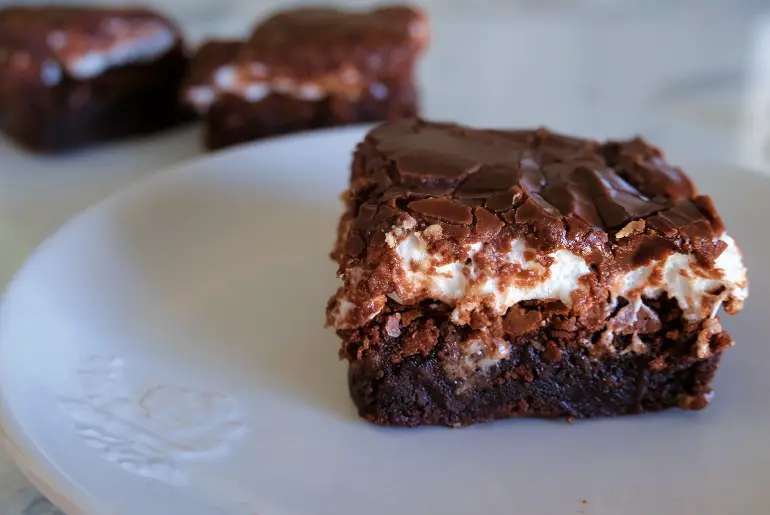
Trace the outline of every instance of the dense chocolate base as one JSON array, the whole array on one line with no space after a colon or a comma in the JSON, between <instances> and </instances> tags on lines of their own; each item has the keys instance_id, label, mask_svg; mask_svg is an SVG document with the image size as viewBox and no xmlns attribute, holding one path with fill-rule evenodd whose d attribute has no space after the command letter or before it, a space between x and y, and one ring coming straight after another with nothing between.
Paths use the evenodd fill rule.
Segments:
<instances>
[{"instance_id":1,"label":"dense chocolate base","mask_svg":"<svg viewBox=\"0 0 770 515\"><path fill-rule=\"evenodd\" d=\"M659 411L674 407L693 409L706 406L704 401L689 401L705 394L719 364L720 355L701 361L691 362L684 360L663 372L650 371L650 358L626 355L592 362L582 353L567 351L559 364L546 363L531 347L522 350L498 367L492 378L502 383L462 395L456 394L454 385L449 382L438 368L435 359L412 359L397 365L385 362L379 367L370 359L350 364L349 383L351 395L362 417L376 424L394 426L442 425L455 427L493 420L517 417L557 418L585 418L623 415ZM529 382L524 379L504 379L515 373L521 362L538 371L536 378Z\"/></svg>"},{"instance_id":2,"label":"dense chocolate base","mask_svg":"<svg viewBox=\"0 0 770 515\"><path fill-rule=\"evenodd\" d=\"M80 81L67 77L54 87L37 86L20 89L0 88L0 128L18 144L33 152L48 153L70 151L98 142L103 142L138 135L151 134L192 119L192 113L178 102L178 93L188 62L181 45L158 61L114 68L90 80Z\"/></svg>"},{"instance_id":3,"label":"dense chocolate base","mask_svg":"<svg viewBox=\"0 0 770 515\"><path fill-rule=\"evenodd\" d=\"M234 96L226 96L215 103L205 118L204 146L211 151L258 139L307 130L396 119L414 116L418 113L418 93L413 84L409 82L405 84L388 84L388 95L376 99L370 92L355 101L332 97L317 101L308 101L281 94L273 94L260 101L251 103Z\"/></svg>"},{"instance_id":4,"label":"dense chocolate base","mask_svg":"<svg viewBox=\"0 0 770 515\"><path fill-rule=\"evenodd\" d=\"M386 318L381 317L366 329L344 334L347 340L341 353L350 360L349 383L351 395L362 417L376 424L394 426L438 425L463 426L486 421L517 417L558 418L582 418L615 416L659 411L674 407L692 410L705 408L710 394L709 385L714 378L723 350L732 344L725 332L711 336L708 357L700 359L695 356L694 346L698 330L687 331L677 319L678 309L673 309L663 327L653 333L639 336L647 348L642 354L631 349L631 335L617 335L612 343L617 352L603 352L598 346L599 332L588 338L593 344L579 343L583 331L557 331L553 326L569 324L569 320L558 316L532 334L504 338L511 343L509 355L487 369L476 368L458 376L458 354L467 329L454 327L441 316L434 315L405 329L395 338L387 335ZM419 335L427 325L436 337L432 343Z\"/></svg>"}]
</instances>

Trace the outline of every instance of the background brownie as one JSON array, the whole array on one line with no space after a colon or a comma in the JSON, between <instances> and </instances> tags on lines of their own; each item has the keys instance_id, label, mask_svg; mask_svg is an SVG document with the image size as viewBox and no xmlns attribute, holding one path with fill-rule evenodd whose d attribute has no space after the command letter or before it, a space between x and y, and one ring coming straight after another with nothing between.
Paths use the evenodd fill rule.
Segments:
<instances>
[{"instance_id":1,"label":"background brownie","mask_svg":"<svg viewBox=\"0 0 770 515\"><path fill-rule=\"evenodd\" d=\"M455 425L511 416L580 417L633 413L670 407L703 408L710 398L709 385L723 351L733 344L715 316L722 305L731 314L740 310L747 295L746 274L739 249L727 233L709 197L701 196L681 170L666 164L660 151L641 140L601 143L558 135L545 131L483 131L454 125L407 120L380 125L357 148L335 252L344 284L328 304L328 322L343 338L342 355L350 361L351 392L363 416L379 423L405 425L436 423Z\"/></svg>"},{"instance_id":2,"label":"background brownie","mask_svg":"<svg viewBox=\"0 0 770 515\"><path fill-rule=\"evenodd\" d=\"M9 136L28 149L38 151L59 151L82 146L89 143L156 131L177 123L188 116L178 101L178 90L187 65L181 33L173 23L155 12L139 8L109 9L78 7L10 7L0 11L0 125Z\"/></svg>"},{"instance_id":3,"label":"background brownie","mask_svg":"<svg viewBox=\"0 0 770 515\"><path fill-rule=\"evenodd\" d=\"M390 93L379 99L369 92L362 95L354 101L332 96L310 102L287 95L273 94L258 102L249 102L238 96L225 95L212 106L207 116L204 143L207 148L213 150L256 139L306 130L414 116L417 112L418 93L412 83L407 85L387 88Z\"/></svg>"},{"instance_id":4,"label":"background brownie","mask_svg":"<svg viewBox=\"0 0 770 515\"><path fill-rule=\"evenodd\" d=\"M204 116L206 125L205 145L213 149L268 136L309 129L414 116L418 110L418 95L414 82L414 64L428 42L428 26L424 14L412 8L399 6L378 9L370 12L351 12L328 8L301 8L278 13L257 26L250 38L243 42L214 41L203 46L195 57L183 93L186 102Z\"/></svg>"},{"instance_id":5,"label":"background brownie","mask_svg":"<svg viewBox=\"0 0 770 515\"><path fill-rule=\"evenodd\" d=\"M213 40L205 43L198 49L191 61L189 69L182 86L182 101L194 109L200 114L206 114L221 93L220 89L215 86L217 82L217 71L221 74L231 73L231 69L228 65L233 63L243 44L240 40Z\"/></svg>"}]
</instances>

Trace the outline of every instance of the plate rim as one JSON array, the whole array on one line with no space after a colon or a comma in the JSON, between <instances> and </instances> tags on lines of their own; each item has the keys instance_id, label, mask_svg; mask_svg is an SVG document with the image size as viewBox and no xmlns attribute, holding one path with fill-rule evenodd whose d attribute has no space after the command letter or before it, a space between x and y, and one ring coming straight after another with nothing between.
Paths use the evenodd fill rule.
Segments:
<instances>
[{"instance_id":1,"label":"plate rim","mask_svg":"<svg viewBox=\"0 0 770 515\"><path fill-rule=\"evenodd\" d=\"M41 495L58 509L67 515L87 515L99 513L107 514L107 512L100 511L98 512L94 509L82 509L83 503L78 503L74 504L71 498L57 489L53 480L42 478L43 474L38 474L32 470L32 466L33 460L20 448L13 442L11 437L8 435L7 428L4 423L0 423L0 436L4 447L13 462L18 468L21 473L39 493Z\"/></svg>"}]
</instances>

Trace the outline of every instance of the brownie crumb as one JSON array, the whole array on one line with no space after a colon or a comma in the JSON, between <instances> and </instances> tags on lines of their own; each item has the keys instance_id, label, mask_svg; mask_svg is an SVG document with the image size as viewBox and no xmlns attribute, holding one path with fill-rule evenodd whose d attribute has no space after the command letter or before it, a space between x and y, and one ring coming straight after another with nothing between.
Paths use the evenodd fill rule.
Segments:
<instances>
[{"instance_id":1,"label":"brownie crumb","mask_svg":"<svg viewBox=\"0 0 770 515\"><path fill-rule=\"evenodd\" d=\"M424 238L429 242L434 242L440 240L443 236L443 230L441 224L434 224L427 227L422 233Z\"/></svg>"},{"instance_id":2,"label":"brownie crumb","mask_svg":"<svg viewBox=\"0 0 770 515\"><path fill-rule=\"evenodd\" d=\"M541 323L543 318L540 311L533 310L529 311L516 307L510 308L504 319L503 326L505 332L512 336L518 336L527 334L536 331Z\"/></svg>"},{"instance_id":3,"label":"brownie crumb","mask_svg":"<svg viewBox=\"0 0 770 515\"><path fill-rule=\"evenodd\" d=\"M645 229L646 225L644 220L637 220L629 223L619 231L616 235L616 239L621 239L643 233Z\"/></svg>"},{"instance_id":4,"label":"brownie crumb","mask_svg":"<svg viewBox=\"0 0 770 515\"><path fill-rule=\"evenodd\" d=\"M649 366L650 369L656 372L661 372L665 370L668 366L666 363L664 356L659 356L650 361Z\"/></svg>"},{"instance_id":5,"label":"brownie crumb","mask_svg":"<svg viewBox=\"0 0 770 515\"><path fill-rule=\"evenodd\" d=\"M554 363L560 361L562 357L561 351L558 347L555 342L549 340L546 344L545 352L544 356L547 361Z\"/></svg>"},{"instance_id":6,"label":"brownie crumb","mask_svg":"<svg viewBox=\"0 0 770 515\"><path fill-rule=\"evenodd\" d=\"M411 310L405 312L401 314L401 322L405 327L409 325L414 321L422 317L424 314L417 310Z\"/></svg>"},{"instance_id":7,"label":"brownie crumb","mask_svg":"<svg viewBox=\"0 0 770 515\"><path fill-rule=\"evenodd\" d=\"M401 333L400 325L401 313L396 313L388 318L385 327L386 332L390 337L395 338L399 337Z\"/></svg>"},{"instance_id":8,"label":"brownie crumb","mask_svg":"<svg viewBox=\"0 0 770 515\"><path fill-rule=\"evenodd\" d=\"M409 332L406 337L403 344L403 356L409 356L420 354L426 356L431 352L438 342L439 331L433 320L428 320L421 326Z\"/></svg>"},{"instance_id":9,"label":"brownie crumb","mask_svg":"<svg viewBox=\"0 0 770 515\"><path fill-rule=\"evenodd\" d=\"M708 396L705 394L701 394L699 395L690 396L688 395L684 395L679 398L679 407L684 410L696 411L704 409L708 406L709 402Z\"/></svg>"}]
</instances>

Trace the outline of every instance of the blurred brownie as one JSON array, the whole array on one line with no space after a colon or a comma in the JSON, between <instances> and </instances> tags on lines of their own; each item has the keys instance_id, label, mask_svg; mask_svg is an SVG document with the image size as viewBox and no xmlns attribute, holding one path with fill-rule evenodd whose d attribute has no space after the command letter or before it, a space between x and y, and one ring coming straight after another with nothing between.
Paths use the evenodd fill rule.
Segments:
<instances>
[{"instance_id":1,"label":"blurred brownie","mask_svg":"<svg viewBox=\"0 0 770 515\"><path fill-rule=\"evenodd\" d=\"M154 132L178 123L187 116L178 99L178 93L187 65L181 32L171 21L155 12L139 8L42 7L10 7L0 10L0 126L16 142L32 151L57 152L84 146L95 142Z\"/></svg>"},{"instance_id":2,"label":"blurred brownie","mask_svg":"<svg viewBox=\"0 0 770 515\"><path fill-rule=\"evenodd\" d=\"M213 40L205 43L199 48L193 57L182 87L182 101L203 116L210 111L212 106L223 94L224 89L216 84L226 84L233 72L232 65L243 44L241 41L231 40ZM247 88L242 92L246 98L249 92Z\"/></svg>"},{"instance_id":3,"label":"blurred brownie","mask_svg":"<svg viewBox=\"0 0 770 515\"><path fill-rule=\"evenodd\" d=\"M184 102L205 117L205 147L216 149L259 138L310 129L415 116L418 110L418 95L414 82L415 63L427 45L429 37L428 21L423 13L411 7L393 6L366 12L351 12L330 8L299 8L278 13L258 25L247 42L214 41L202 46L194 58L182 95Z\"/></svg>"},{"instance_id":4,"label":"blurred brownie","mask_svg":"<svg viewBox=\"0 0 770 515\"><path fill-rule=\"evenodd\" d=\"M328 304L327 321L343 339L341 356L349 361L350 392L362 416L378 424L411 426L423 424L462 425L509 417L588 417L621 415L669 408L702 409L709 403L712 381L723 351L734 344L716 317L722 306L731 315L741 310L749 288L741 254L708 197L700 195L684 172L668 164L659 150L641 139L603 143L555 134L545 130L519 131L482 130L412 119L383 124L371 131L355 152L350 187L334 253L343 285Z\"/></svg>"}]
</instances>

